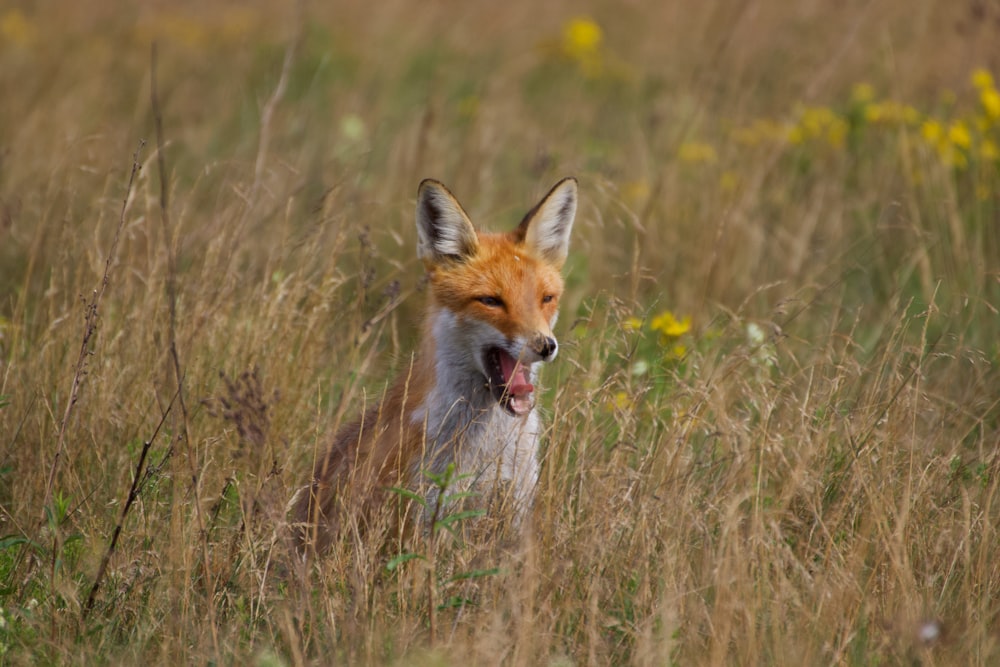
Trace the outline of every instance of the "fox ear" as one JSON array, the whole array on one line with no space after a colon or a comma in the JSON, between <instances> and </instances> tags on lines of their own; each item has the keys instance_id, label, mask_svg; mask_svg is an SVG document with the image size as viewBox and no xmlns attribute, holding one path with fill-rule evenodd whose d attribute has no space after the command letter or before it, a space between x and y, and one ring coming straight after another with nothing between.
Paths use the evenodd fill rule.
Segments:
<instances>
[{"instance_id":1,"label":"fox ear","mask_svg":"<svg viewBox=\"0 0 1000 667\"><path fill-rule=\"evenodd\" d=\"M535 207L528 212L514 233L518 241L523 243L544 259L560 267L564 263L568 253L569 239L577 207L578 190L576 178L568 177L558 182Z\"/></svg>"},{"instance_id":2,"label":"fox ear","mask_svg":"<svg viewBox=\"0 0 1000 667\"><path fill-rule=\"evenodd\" d=\"M417 253L419 258L433 263L448 259L459 260L474 254L478 246L478 236L469 218L457 200L442 183L432 179L426 179L420 183L417 197L416 218L418 233Z\"/></svg>"}]
</instances>

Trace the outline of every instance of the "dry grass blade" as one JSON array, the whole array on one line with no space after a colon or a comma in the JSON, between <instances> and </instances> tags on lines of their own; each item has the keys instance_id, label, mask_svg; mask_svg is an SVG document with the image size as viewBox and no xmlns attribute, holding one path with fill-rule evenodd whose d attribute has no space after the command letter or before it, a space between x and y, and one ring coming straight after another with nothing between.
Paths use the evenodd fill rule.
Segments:
<instances>
[{"instance_id":1,"label":"dry grass blade","mask_svg":"<svg viewBox=\"0 0 1000 667\"><path fill-rule=\"evenodd\" d=\"M123 199L118 225L106 258L103 274L99 286L93 290L91 298L84 302L84 330L76 362L71 386L66 405L59 427L56 443L56 449L50 466L43 499L43 507L50 505L54 486L64 452L67 428L85 377L88 358L92 353L90 346L97 329L100 306L109 282L111 268L117 257L117 252L122 230L126 223L126 215L136 176L140 169L139 155L145 143L142 139L134 152L126 190Z\"/></svg>"}]
</instances>

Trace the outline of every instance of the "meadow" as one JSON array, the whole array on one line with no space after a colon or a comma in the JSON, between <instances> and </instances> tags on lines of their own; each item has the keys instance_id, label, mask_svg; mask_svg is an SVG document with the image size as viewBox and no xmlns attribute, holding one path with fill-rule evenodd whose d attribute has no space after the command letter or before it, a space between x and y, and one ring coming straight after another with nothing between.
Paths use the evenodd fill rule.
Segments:
<instances>
[{"instance_id":1,"label":"meadow","mask_svg":"<svg viewBox=\"0 0 1000 667\"><path fill-rule=\"evenodd\" d=\"M0 664L739 665L988 665L1000 662L1000 169L1000 10L990 3L923 0L702 2L406 3L15 2L0 11ZM413 349L425 298L413 213L417 184L426 176L444 181L485 229L510 227L553 183L576 175L581 193L559 323L560 355L543 373L543 473L529 530L500 538L460 516L403 542L345 533L325 557L303 568L288 552L286 506L333 432L378 397Z\"/></svg>"}]
</instances>

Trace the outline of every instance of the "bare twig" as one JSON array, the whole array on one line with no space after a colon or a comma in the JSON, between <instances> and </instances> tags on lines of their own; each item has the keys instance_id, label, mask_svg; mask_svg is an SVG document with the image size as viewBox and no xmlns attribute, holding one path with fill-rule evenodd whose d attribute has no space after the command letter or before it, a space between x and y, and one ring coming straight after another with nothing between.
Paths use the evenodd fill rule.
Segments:
<instances>
[{"instance_id":1,"label":"bare twig","mask_svg":"<svg viewBox=\"0 0 1000 667\"><path fill-rule=\"evenodd\" d=\"M144 442L133 476L132 483L110 542L100 564L86 602L83 608L82 617L86 619L93 607L96 596L105 574L110 560L115 550L127 515L132 505L141 492L149 476L143 474L143 467L150 449L180 393L178 388L159 421L151 437Z\"/></svg>"},{"instance_id":2,"label":"bare twig","mask_svg":"<svg viewBox=\"0 0 1000 667\"><path fill-rule=\"evenodd\" d=\"M281 71L277 85L262 109L261 124L259 139L258 151L255 162L254 178L248 198L249 208L255 203L262 179L264 167L269 147L271 121L276 107L283 97L287 86L287 81L293 57L295 41L287 46Z\"/></svg>"},{"instance_id":3,"label":"bare twig","mask_svg":"<svg viewBox=\"0 0 1000 667\"><path fill-rule=\"evenodd\" d=\"M255 205L260 188L269 147L271 122L275 109L284 96L294 56L300 42L302 29L301 7L299 7L299 18L296 22L295 34L286 47L282 67L277 84L271 95L265 103L262 109L258 147L254 170L254 179L247 197L245 212L248 213Z\"/></svg>"}]
</instances>

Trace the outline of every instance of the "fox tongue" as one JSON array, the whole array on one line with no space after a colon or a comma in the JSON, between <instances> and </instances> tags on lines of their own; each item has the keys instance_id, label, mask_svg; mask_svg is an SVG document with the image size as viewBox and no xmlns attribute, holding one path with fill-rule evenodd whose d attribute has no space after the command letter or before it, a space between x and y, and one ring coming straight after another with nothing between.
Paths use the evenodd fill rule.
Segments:
<instances>
[{"instance_id":1,"label":"fox tongue","mask_svg":"<svg viewBox=\"0 0 1000 667\"><path fill-rule=\"evenodd\" d=\"M515 397L523 397L533 392L534 388L529 381L525 367L519 363L511 355L500 349L499 357L503 378L510 396Z\"/></svg>"}]
</instances>

